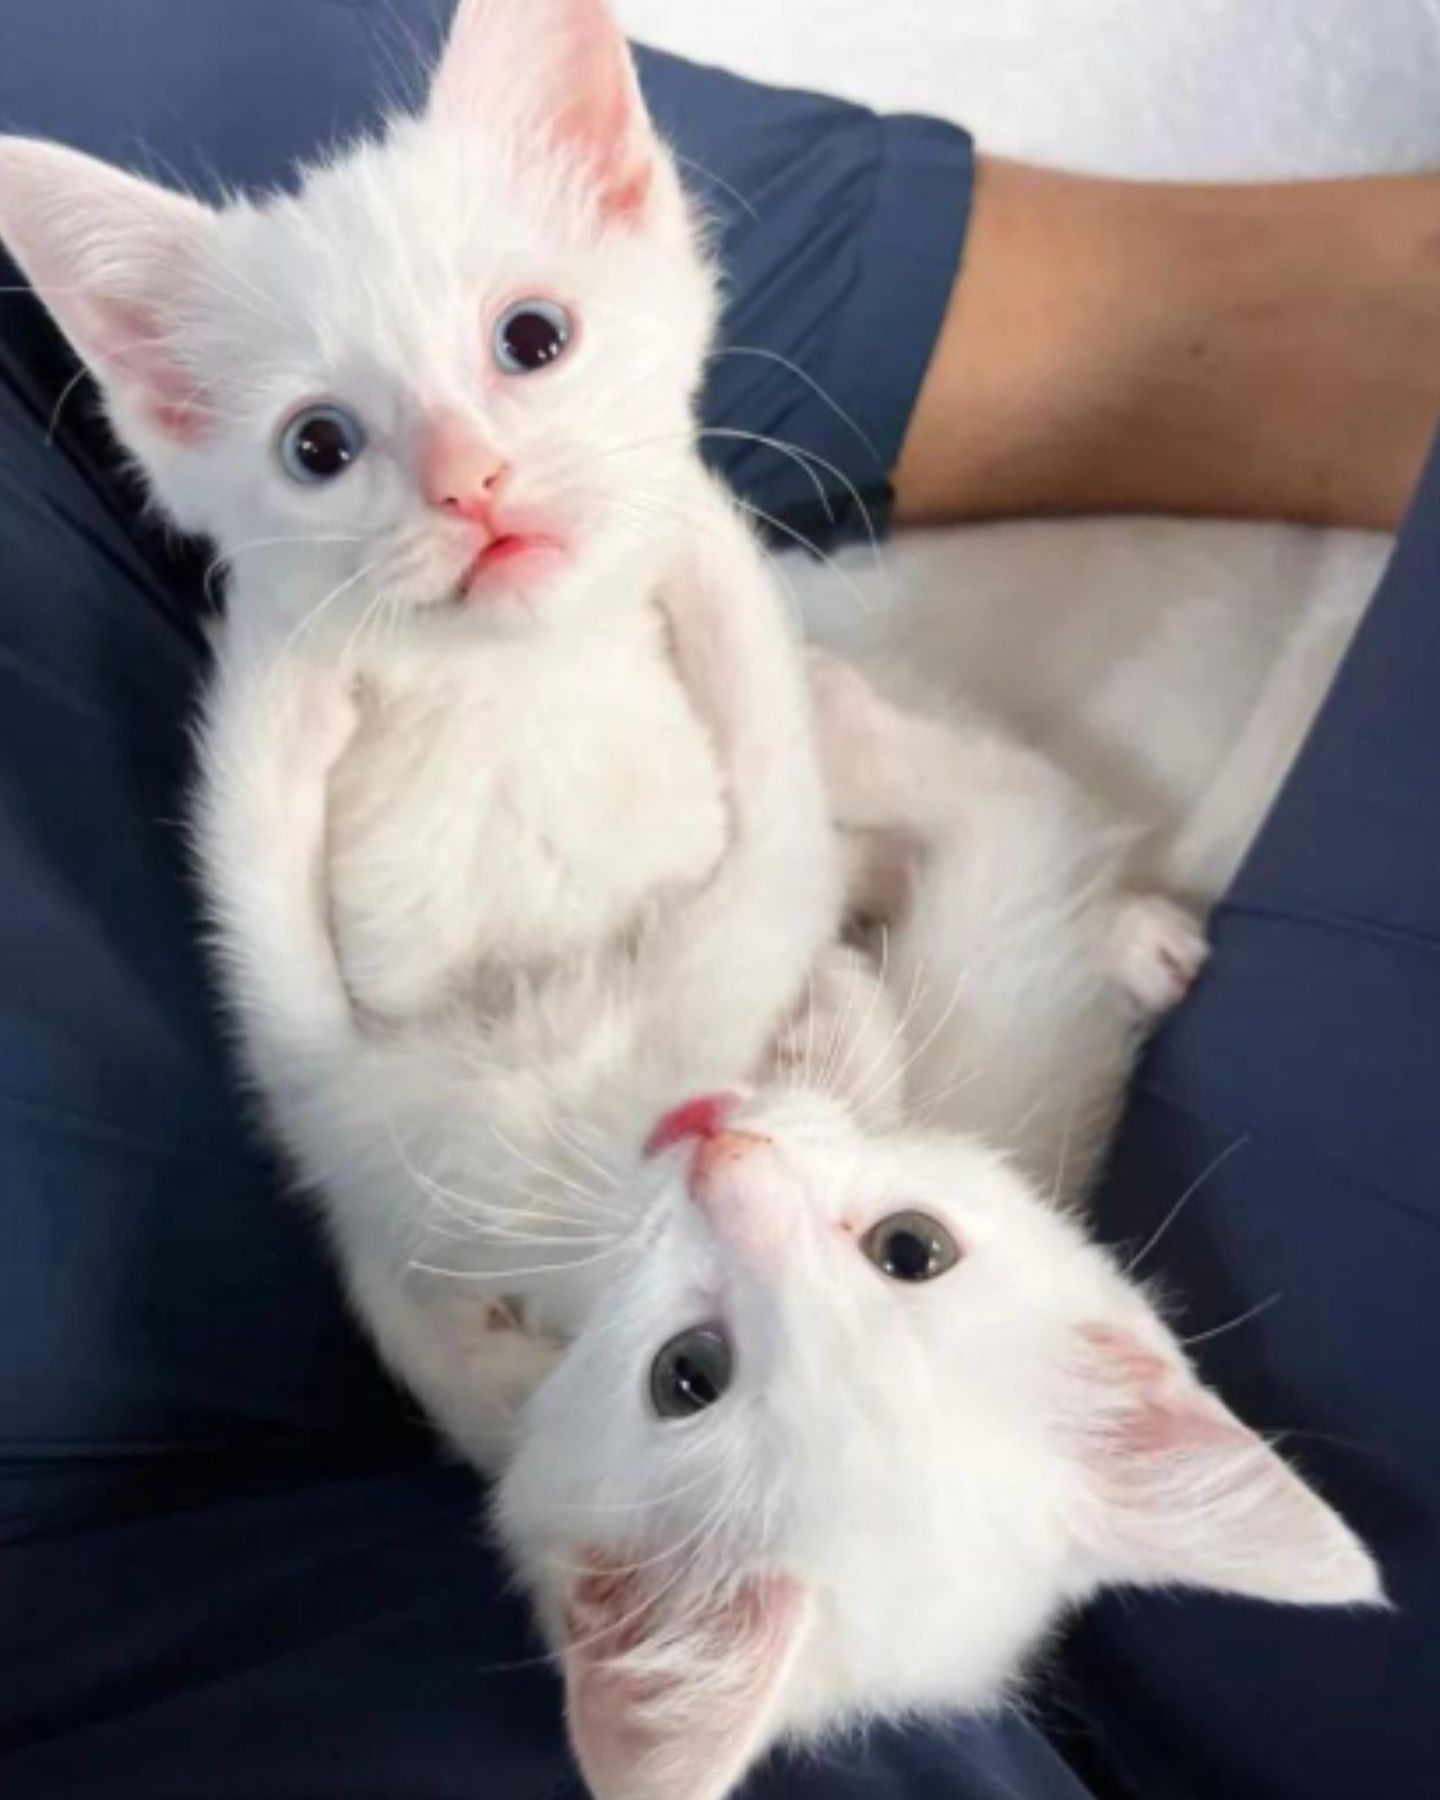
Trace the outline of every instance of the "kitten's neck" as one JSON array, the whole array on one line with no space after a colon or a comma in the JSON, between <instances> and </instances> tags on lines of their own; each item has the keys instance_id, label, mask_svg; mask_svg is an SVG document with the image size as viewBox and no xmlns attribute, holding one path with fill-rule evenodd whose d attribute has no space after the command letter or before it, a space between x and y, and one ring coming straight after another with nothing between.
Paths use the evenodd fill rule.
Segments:
<instances>
[{"instance_id":1,"label":"kitten's neck","mask_svg":"<svg viewBox=\"0 0 1440 1800\"><path fill-rule=\"evenodd\" d=\"M378 637L349 649L348 657L360 679L393 689L469 687L478 684L519 689L563 680L565 671L604 668L620 658L664 654L663 626L657 606L658 582L637 588L618 600L612 596L598 616L582 607L558 621L508 635L483 630L466 631L458 619L454 630L416 631L391 639Z\"/></svg>"}]
</instances>

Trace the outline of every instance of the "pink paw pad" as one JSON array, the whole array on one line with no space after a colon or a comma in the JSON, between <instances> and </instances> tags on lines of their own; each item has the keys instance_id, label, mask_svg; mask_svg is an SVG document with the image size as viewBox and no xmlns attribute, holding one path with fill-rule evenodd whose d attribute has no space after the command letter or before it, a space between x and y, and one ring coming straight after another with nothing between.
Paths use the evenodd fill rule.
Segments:
<instances>
[{"instance_id":1,"label":"pink paw pad","mask_svg":"<svg viewBox=\"0 0 1440 1800\"><path fill-rule=\"evenodd\" d=\"M1161 896L1147 895L1124 902L1117 919L1114 942L1115 972L1125 989L1147 1013L1160 1014L1175 1006L1189 991L1209 955L1209 946L1199 922L1183 909Z\"/></svg>"}]
</instances>

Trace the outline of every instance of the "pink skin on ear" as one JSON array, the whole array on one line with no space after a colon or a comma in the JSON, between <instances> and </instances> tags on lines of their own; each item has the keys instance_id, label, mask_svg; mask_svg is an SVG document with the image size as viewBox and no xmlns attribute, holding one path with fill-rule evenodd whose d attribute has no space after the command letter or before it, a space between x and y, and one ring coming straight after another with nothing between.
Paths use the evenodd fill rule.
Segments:
<instances>
[{"instance_id":1,"label":"pink skin on ear","mask_svg":"<svg viewBox=\"0 0 1440 1800\"><path fill-rule=\"evenodd\" d=\"M1095 1350L1106 1386L1117 1402L1106 1442L1123 1468L1128 1458L1187 1453L1205 1444L1256 1442L1254 1434L1198 1383L1185 1366L1142 1344L1138 1338L1118 1327L1099 1324L1082 1328L1081 1337Z\"/></svg>"},{"instance_id":2,"label":"pink skin on ear","mask_svg":"<svg viewBox=\"0 0 1440 1800\"><path fill-rule=\"evenodd\" d=\"M655 174L654 141L626 44L605 0L462 0L431 90L431 115L462 125L473 119L493 128L495 117L507 109L523 123L533 120L559 148L573 153L591 173L601 214L610 223L638 223L646 212Z\"/></svg>"},{"instance_id":3,"label":"pink skin on ear","mask_svg":"<svg viewBox=\"0 0 1440 1800\"><path fill-rule=\"evenodd\" d=\"M666 1562L633 1567L601 1552L591 1554L571 1594L564 1655L568 1723L575 1753L596 1800L722 1800L771 1743L785 1678L801 1639L805 1610L804 1595L795 1580L780 1574L754 1575L720 1591L689 1596Z\"/></svg>"},{"instance_id":4,"label":"pink skin on ear","mask_svg":"<svg viewBox=\"0 0 1440 1800\"><path fill-rule=\"evenodd\" d=\"M172 346L176 300L196 277L213 229L214 214L199 202L128 175L63 146L21 139L0 140L0 233L39 295L81 355L111 392L135 408L149 427L176 442L192 444L203 438L213 421L209 403L193 373L176 360Z\"/></svg>"},{"instance_id":5,"label":"pink skin on ear","mask_svg":"<svg viewBox=\"0 0 1440 1800\"><path fill-rule=\"evenodd\" d=\"M1267 1444L1200 1383L1179 1350L1160 1349L1124 1328L1099 1323L1081 1328L1083 1376L1089 1388L1080 1453L1094 1475L1100 1510L1091 1548L1100 1553L1111 1581L1153 1585L1180 1584L1295 1604L1383 1604L1379 1574L1364 1547L1344 1523Z\"/></svg>"},{"instance_id":6,"label":"pink skin on ear","mask_svg":"<svg viewBox=\"0 0 1440 1800\"><path fill-rule=\"evenodd\" d=\"M129 386L151 428L187 447L203 442L215 422L207 396L167 357L163 321L155 310L136 305L113 303L93 308L97 364L114 381ZM129 329L129 337L116 335Z\"/></svg>"}]
</instances>

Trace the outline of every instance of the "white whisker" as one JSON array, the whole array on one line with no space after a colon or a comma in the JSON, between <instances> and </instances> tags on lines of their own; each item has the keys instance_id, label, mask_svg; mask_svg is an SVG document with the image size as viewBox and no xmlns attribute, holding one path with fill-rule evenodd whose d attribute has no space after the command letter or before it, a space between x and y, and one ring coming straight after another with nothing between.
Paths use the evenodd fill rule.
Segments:
<instances>
[{"instance_id":1,"label":"white whisker","mask_svg":"<svg viewBox=\"0 0 1440 1800\"><path fill-rule=\"evenodd\" d=\"M607 1212L618 1218L627 1218L623 1210L609 1205L590 1189L531 1157L512 1144L492 1121L487 1121L487 1128L498 1143L517 1161L530 1168L544 1179L580 1196L595 1207L597 1211Z\"/></svg>"},{"instance_id":2,"label":"white whisker","mask_svg":"<svg viewBox=\"0 0 1440 1800\"><path fill-rule=\"evenodd\" d=\"M768 348L744 345L723 345L711 354L715 357L744 356L769 361L783 368L804 383L854 435L869 452L877 464L883 464L884 459L878 447L850 413L817 380L798 364L779 353Z\"/></svg>"},{"instance_id":3,"label":"white whisker","mask_svg":"<svg viewBox=\"0 0 1440 1800\"><path fill-rule=\"evenodd\" d=\"M1180 1340L1183 1347L1189 1349L1212 1340L1254 1320L1270 1310L1283 1299L1283 1294L1277 1290L1225 1323Z\"/></svg>"},{"instance_id":4,"label":"white whisker","mask_svg":"<svg viewBox=\"0 0 1440 1800\"><path fill-rule=\"evenodd\" d=\"M1161 1243L1190 1201L1199 1191L1205 1182L1249 1142L1249 1134L1242 1134L1216 1156L1188 1186L1151 1235L1124 1266L1122 1273L1127 1277L1133 1276L1143 1262Z\"/></svg>"}]
</instances>

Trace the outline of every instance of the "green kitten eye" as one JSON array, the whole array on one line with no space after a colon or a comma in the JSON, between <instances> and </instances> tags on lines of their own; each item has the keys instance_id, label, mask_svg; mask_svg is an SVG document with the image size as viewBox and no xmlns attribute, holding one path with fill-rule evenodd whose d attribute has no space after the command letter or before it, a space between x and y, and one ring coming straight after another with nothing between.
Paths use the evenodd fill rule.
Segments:
<instances>
[{"instance_id":1,"label":"green kitten eye","mask_svg":"<svg viewBox=\"0 0 1440 1800\"><path fill-rule=\"evenodd\" d=\"M367 436L359 418L345 407L334 404L309 406L293 416L285 426L278 443L278 454L283 470L297 483L311 485L329 482L343 474L365 449Z\"/></svg>"},{"instance_id":2,"label":"green kitten eye","mask_svg":"<svg viewBox=\"0 0 1440 1800\"><path fill-rule=\"evenodd\" d=\"M860 1241L860 1249L883 1274L897 1282L914 1283L930 1281L952 1269L960 1260L961 1252L956 1240L946 1227L929 1215L916 1211L904 1211L882 1219Z\"/></svg>"}]
</instances>

